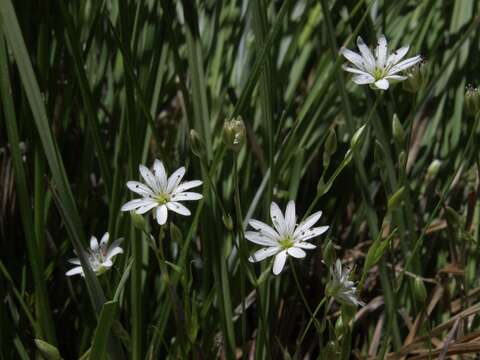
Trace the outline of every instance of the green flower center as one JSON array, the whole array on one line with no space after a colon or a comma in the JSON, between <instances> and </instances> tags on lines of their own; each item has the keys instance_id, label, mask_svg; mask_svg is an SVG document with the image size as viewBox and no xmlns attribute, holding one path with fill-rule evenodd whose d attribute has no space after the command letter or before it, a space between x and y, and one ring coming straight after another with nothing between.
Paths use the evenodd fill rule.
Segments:
<instances>
[{"instance_id":1,"label":"green flower center","mask_svg":"<svg viewBox=\"0 0 480 360\"><path fill-rule=\"evenodd\" d=\"M378 67L376 67L373 73L375 80L379 80L383 78L385 75L385 69Z\"/></svg>"},{"instance_id":2,"label":"green flower center","mask_svg":"<svg viewBox=\"0 0 480 360\"><path fill-rule=\"evenodd\" d=\"M170 201L170 197L169 194L165 193L161 193L156 196L156 200L162 205L165 204Z\"/></svg>"},{"instance_id":3,"label":"green flower center","mask_svg":"<svg viewBox=\"0 0 480 360\"><path fill-rule=\"evenodd\" d=\"M294 243L294 240L292 235L287 235L279 241L279 244L283 247L281 248L287 249L293 247Z\"/></svg>"}]
</instances>

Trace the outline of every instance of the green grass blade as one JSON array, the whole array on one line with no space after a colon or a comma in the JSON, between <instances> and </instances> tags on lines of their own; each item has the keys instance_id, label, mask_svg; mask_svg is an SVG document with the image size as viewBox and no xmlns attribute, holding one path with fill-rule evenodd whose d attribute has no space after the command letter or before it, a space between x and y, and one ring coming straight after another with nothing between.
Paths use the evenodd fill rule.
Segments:
<instances>
[{"instance_id":1,"label":"green grass blade","mask_svg":"<svg viewBox=\"0 0 480 360\"><path fill-rule=\"evenodd\" d=\"M109 333L112 325L115 318L118 305L118 301L108 301L104 303L104 304L100 313L91 348L90 359L104 359L106 355L107 345L108 345Z\"/></svg>"},{"instance_id":2,"label":"green grass blade","mask_svg":"<svg viewBox=\"0 0 480 360\"><path fill-rule=\"evenodd\" d=\"M5 49L5 43L2 35L0 32L0 93L5 117L4 117L6 125L12 159L15 170L15 176L22 220L24 227L26 241L31 269L35 282L35 291L39 303L37 315L41 326L41 332L37 333L37 337L43 338L52 344L56 344L56 338L54 325L49 301L44 273L38 254L40 253L33 225L33 216L30 205L30 197L24 169L19 147L20 143L17 126L17 122L13 102L11 96L11 88L8 69L7 55Z\"/></svg>"}]
</instances>

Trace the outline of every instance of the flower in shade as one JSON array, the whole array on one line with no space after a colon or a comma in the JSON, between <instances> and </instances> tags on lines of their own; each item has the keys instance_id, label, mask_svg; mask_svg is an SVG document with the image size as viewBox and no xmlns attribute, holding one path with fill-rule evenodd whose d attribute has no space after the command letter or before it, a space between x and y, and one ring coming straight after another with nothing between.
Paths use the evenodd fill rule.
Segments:
<instances>
[{"instance_id":1,"label":"flower in shade","mask_svg":"<svg viewBox=\"0 0 480 360\"><path fill-rule=\"evenodd\" d=\"M341 259L337 259L334 265L331 267L330 272L331 277L330 281L327 285L327 294L332 297L337 301L342 304L350 305L355 306L359 305L363 306L366 304L359 300L356 294L356 288L354 282L349 280L350 270L349 268L342 269L342 264L340 260Z\"/></svg>"},{"instance_id":2,"label":"flower in shade","mask_svg":"<svg viewBox=\"0 0 480 360\"><path fill-rule=\"evenodd\" d=\"M87 255L87 259L92 269L98 276L113 266L113 258L117 255L124 252L120 245L123 239L119 239L115 241L108 247L109 238L109 234L107 231L101 239L100 244L95 236L90 237L90 249ZM68 259L69 264L78 265L66 272L67 277L79 274L84 277L84 271L78 258Z\"/></svg>"},{"instance_id":3,"label":"flower in shade","mask_svg":"<svg viewBox=\"0 0 480 360\"><path fill-rule=\"evenodd\" d=\"M305 249L314 249L316 246L307 241L322 234L328 230L329 226L312 227L320 219L322 212L320 211L313 214L298 225L296 223L296 214L294 201L289 201L284 215L276 203L272 202L270 209L271 219L274 227L272 227L260 221L252 219L248 224L257 231L246 231L245 238L254 243L265 246L249 257L249 262L256 262L261 261L274 255L273 272L276 275L281 272L285 264L288 255L297 258L304 258L306 255Z\"/></svg>"},{"instance_id":4,"label":"flower in shade","mask_svg":"<svg viewBox=\"0 0 480 360\"><path fill-rule=\"evenodd\" d=\"M140 164L139 169L145 184L137 181L127 181L127 188L143 197L129 201L122 206L121 211L129 211L133 210L138 214L143 214L151 210L160 226L166 223L169 210L184 216L188 216L192 213L180 202L198 200L202 198L202 194L186 191L202 185L202 181L197 180L181 182L185 173L185 167L178 168L168 179L163 163L157 158L154 163L154 173L146 167Z\"/></svg>"},{"instance_id":5,"label":"flower in shade","mask_svg":"<svg viewBox=\"0 0 480 360\"><path fill-rule=\"evenodd\" d=\"M409 46L405 46L389 54L387 46L387 41L384 35L381 35L375 50L375 56L364 42L361 37L357 37L357 45L360 51L360 54L342 47L340 53L354 66L344 65L342 69L354 74L353 80L357 85L369 84L372 88L382 90L388 90L390 83L406 80L408 76L400 75L401 72L419 63L422 59L420 55L402 60L409 50Z\"/></svg>"}]
</instances>

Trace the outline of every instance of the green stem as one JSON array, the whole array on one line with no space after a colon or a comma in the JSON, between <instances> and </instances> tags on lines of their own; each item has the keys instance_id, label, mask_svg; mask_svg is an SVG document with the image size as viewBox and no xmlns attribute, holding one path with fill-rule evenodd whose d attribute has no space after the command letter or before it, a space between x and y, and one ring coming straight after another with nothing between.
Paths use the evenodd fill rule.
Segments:
<instances>
[{"instance_id":1,"label":"green stem","mask_svg":"<svg viewBox=\"0 0 480 360\"><path fill-rule=\"evenodd\" d=\"M243 225L243 220L239 188L238 179L238 153L234 152L234 166L233 177L235 194L234 198L236 214L238 242L240 255L240 291L242 300L241 304L242 308L241 325L243 357L245 359L247 354L246 343L246 324L245 301L246 292L245 289L245 266L246 258L245 243Z\"/></svg>"},{"instance_id":2,"label":"green stem","mask_svg":"<svg viewBox=\"0 0 480 360\"><path fill-rule=\"evenodd\" d=\"M309 313L310 317L314 319L313 320L319 334L321 335L323 332L321 326L316 319L306 299L298 279L294 263L291 258L290 256L289 259L288 259L292 269L292 272L297 289L306 308Z\"/></svg>"}]
</instances>

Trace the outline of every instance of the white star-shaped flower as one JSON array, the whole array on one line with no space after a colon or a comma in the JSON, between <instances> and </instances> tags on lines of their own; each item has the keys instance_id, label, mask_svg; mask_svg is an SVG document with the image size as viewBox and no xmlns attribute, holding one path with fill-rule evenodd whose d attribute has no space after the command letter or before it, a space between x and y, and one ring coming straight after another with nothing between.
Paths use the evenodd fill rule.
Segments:
<instances>
[{"instance_id":1,"label":"white star-shaped flower","mask_svg":"<svg viewBox=\"0 0 480 360\"><path fill-rule=\"evenodd\" d=\"M91 267L94 272L99 275L111 268L113 264L113 258L117 255L124 252L120 245L123 239L119 239L115 241L108 247L109 238L109 234L107 231L101 239L100 244L95 236L90 237L90 249L88 252L88 260ZM78 265L66 272L67 276L79 275L84 276L84 271L78 258L68 259L69 264Z\"/></svg>"},{"instance_id":2,"label":"white star-shaped flower","mask_svg":"<svg viewBox=\"0 0 480 360\"><path fill-rule=\"evenodd\" d=\"M252 219L248 224L257 231L248 231L244 234L247 240L265 247L255 252L249 259L250 262L256 262L261 261L271 256L275 256L273 267L273 272L276 276L282 271L288 254L296 258L304 258L306 255L304 249L313 249L317 247L307 241L322 234L328 230L329 226L312 227L320 219L322 212L320 211L313 214L304 221L297 225L296 222L295 201L289 201L284 215L276 203L272 202L270 210L271 218L274 228L260 221Z\"/></svg>"},{"instance_id":3,"label":"white star-shaped flower","mask_svg":"<svg viewBox=\"0 0 480 360\"><path fill-rule=\"evenodd\" d=\"M330 271L331 279L327 286L327 294L332 297L340 303L355 306L359 305L363 306L366 304L359 300L356 294L356 288L354 282L349 280L350 271L348 268L342 269L342 264L340 260L341 259L337 259L335 265L331 267Z\"/></svg>"},{"instance_id":4,"label":"white star-shaped flower","mask_svg":"<svg viewBox=\"0 0 480 360\"><path fill-rule=\"evenodd\" d=\"M384 35L380 35L374 55L368 47L363 41L361 37L357 37L357 45L361 53L359 54L343 47L340 52L353 66L344 65L343 69L356 75L352 79L357 85L369 84L372 88L382 90L387 90L390 84L407 79L407 76L400 75L398 74L423 60L420 55L409 58L402 61L402 60L409 50L409 46L404 46L390 54L388 52L387 41Z\"/></svg>"},{"instance_id":5,"label":"white star-shaped flower","mask_svg":"<svg viewBox=\"0 0 480 360\"><path fill-rule=\"evenodd\" d=\"M187 190L202 185L202 181L198 180L189 181L180 183L185 173L185 167L178 168L168 179L163 163L157 158L154 163L154 174L146 167L142 165L139 166L140 173L146 184L136 181L128 181L127 186L130 190L142 196L142 198L136 199L129 201L122 206L121 211L129 211L134 210L138 214L143 214L153 209L157 221L160 226L166 223L169 210L185 216L191 215L191 211L179 202L184 201L192 201L201 199L203 195L193 192L188 192Z\"/></svg>"}]
</instances>

